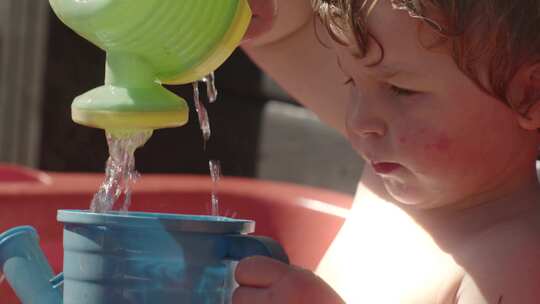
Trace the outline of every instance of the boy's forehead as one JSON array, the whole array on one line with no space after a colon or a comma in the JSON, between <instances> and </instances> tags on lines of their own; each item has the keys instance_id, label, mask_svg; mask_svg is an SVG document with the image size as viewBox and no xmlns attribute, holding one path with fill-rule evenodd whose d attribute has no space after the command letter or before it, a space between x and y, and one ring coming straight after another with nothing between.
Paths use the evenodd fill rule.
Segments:
<instances>
[{"instance_id":1,"label":"boy's forehead","mask_svg":"<svg viewBox=\"0 0 540 304\"><path fill-rule=\"evenodd\" d=\"M422 21L417 18L412 18L407 11L393 8L390 0L380 0L373 8L365 21L369 35L368 47L365 54L361 55L355 39L349 35L348 44L343 45L331 40L336 49L340 64L346 75L352 76L356 74L382 79L404 79L408 78L421 79L447 79L456 76L456 63L452 56L451 49L441 44L436 48L429 47L440 41L440 35L432 28L428 26L422 27Z\"/></svg>"},{"instance_id":2,"label":"boy's forehead","mask_svg":"<svg viewBox=\"0 0 540 304\"><path fill-rule=\"evenodd\" d=\"M368 51L361 60L366 65L371 66L370 71L378 75L387 77L397 73L402 74L422 74L426 72L440 64L442 59L448 63L453 62L449 52L438 49L431 49L427 46L436 42L440 37L435 31L427 27L422 29L422 21L411 17L407 11L394 9L390 0L379 1L368 16L366 21L369 33L371 34ZM349 53L354 57L354 52L349 47Z\"/></svg>"}]
</instances>

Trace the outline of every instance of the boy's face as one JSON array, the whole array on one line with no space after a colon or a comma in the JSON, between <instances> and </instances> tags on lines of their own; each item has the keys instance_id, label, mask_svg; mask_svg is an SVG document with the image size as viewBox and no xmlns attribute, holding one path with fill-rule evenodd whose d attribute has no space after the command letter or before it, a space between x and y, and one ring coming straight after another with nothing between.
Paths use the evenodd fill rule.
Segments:
<instances>
[{"instance_id":1,"label":"boy's face","mask_svg":"<svg viewBox=\"0 0 540 304\"><path fill-rule=\"evenodd\" d=\"M370 163L383 179L385 186L391 195L402 202L424 208L431 208L456 203L467 205L485 201L512 191L521 184L535 178L534 163L537 151L538 139L536 133L521 128L514 113L500 101L484 93L457 67L449 52L441 49L429 49L425 47L438 36L430 29L418 30L418 20L410 17L406 12L393 10L389 1L382 0L377 4L368 19L368 28L384 50L383 62L371 67L366 66L380 59L381 51L373 40L365 57L360 58L353 56L353 48L336 45L339 61L345 73L353 79L351 86L351 99L348 107L347 128L350 141L357 151Z\"/></svg>"}]
</instances>

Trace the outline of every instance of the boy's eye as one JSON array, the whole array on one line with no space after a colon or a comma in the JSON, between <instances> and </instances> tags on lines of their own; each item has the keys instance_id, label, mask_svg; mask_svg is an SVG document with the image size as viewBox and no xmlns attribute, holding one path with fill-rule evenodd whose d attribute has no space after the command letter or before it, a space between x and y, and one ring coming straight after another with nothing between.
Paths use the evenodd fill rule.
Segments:
<instances>
[{"instance_id":1,"label":"boy's eye","mask_svg":"<svg viewBox=\"0 0 540 304\"><path fill-rule=\"evenodd\" d=\"M402 88L392 85L391 84L389 88L391 92L397 96L410 96L416 94L418 94L418 92Z\"/></svg>"},{"instance_id":2,"label":"boy's eye","mask_svg":"<svg viewBox=\"0 0 540 304\"><path fill-rule=\"evenodd\" d=\"M344 82L343 80L343 85L347 85L351 84L354 85L354 79L351 77L347 78Z\"/></svg>"},{"instance_id":3,"label":"boy's eye","mask_svg":"<svg viewBox=\"0 0 540 304\"><path fill-rule=\"evenodd\" d=\"M419 93L419 92L406 89L398 87L394 85L389 85L389 88L392 93L397 96L409 96L414 95ZM351 76L350 78L347 78L343 83L344 85L348 85L350 84L354 85L354 80Z\"/></svg>"}]
</instances>

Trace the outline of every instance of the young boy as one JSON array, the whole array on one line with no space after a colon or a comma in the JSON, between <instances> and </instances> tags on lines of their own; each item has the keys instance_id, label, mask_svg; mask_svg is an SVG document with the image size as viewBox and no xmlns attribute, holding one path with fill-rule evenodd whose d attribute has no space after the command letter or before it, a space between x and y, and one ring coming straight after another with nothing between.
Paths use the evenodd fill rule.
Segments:
<instances>
[{"instance_id":1,"label":"young boy","mask_svg":"<svg viewBox=\"0 0 540 304\"><path fill-rule=\"evenodd\" d=\"M540 189L536 176L535 163L540 142L540 40L537 32L540 27L540 0L313 0L315 15L309 0L250 0L255 17L243 48L249 56L296 98L319 115L321 119L346 134L352 145L369 165L360 182L351 214L315 274L265 258L257 257L244 260L238 265L236 277L240 285L233 298L234 304L295 303L404 303L425 304L438 303L483 304L512 303L525 304L540 303Z\"/></svg>"}]
</instances>

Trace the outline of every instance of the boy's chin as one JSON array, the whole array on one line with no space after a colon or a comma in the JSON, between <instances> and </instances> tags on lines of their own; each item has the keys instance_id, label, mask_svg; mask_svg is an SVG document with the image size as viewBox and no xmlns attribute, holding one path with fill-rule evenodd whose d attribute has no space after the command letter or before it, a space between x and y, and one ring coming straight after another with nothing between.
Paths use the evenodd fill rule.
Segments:
<instances>
[{"instance_id":1,"label":"boy's chin","mask_svg":"<svg viewBox=\"0 0 540 304\"><path fill-rule=\"evenodd\" d=\"M397 203L408 206L412 207L415 209L424 209L426 210L436 208L439 206L437 203L438 198L434 197L430 197L430 195L412 186L404 184L399 184L395 182L389 181L385 181L384 184L386 189L389 194Z\"/></svg>"}]
</instances>

